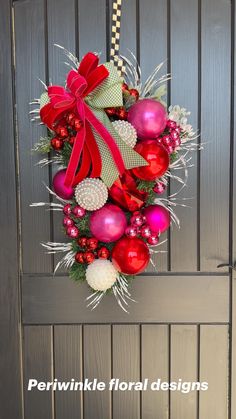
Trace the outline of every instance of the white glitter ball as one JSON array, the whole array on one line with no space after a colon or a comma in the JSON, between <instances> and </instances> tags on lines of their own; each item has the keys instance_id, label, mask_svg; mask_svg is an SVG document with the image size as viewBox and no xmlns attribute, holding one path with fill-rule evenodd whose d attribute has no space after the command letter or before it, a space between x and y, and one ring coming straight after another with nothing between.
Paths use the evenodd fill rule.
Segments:
<instances>
[{"instance_id":1,"label":"white glitter ball","mask_svg":"<svg viewBox=\"0 0 236 419\"><path fill-rule=\"evenodd\" d=\"M121 120L117 120L117 121L112 122L112 124L115 129L123 141L128 145L133 148L136 144L137 140L137 133L135 128L129 122Z\"/></svg>"},{"instance_id":2,"label":"white glitter ball","mask_svg":"<svg viewBox=\"0 0 236 419\"><path fill-rule=\"evenodd\" d=\"M105 291L113 286L116 281L118 273L112 263L108 260L97 259L87 267L86 272L86 279L88 283L91 288L97 291Z\"/></svg>"},{"instance_id":3,"label":"white glitter ball","mask_svg":"<svg viewBox=\"0 0 236 419\"><path fill-rule=\"evenodd\" d=\"M75 198L78 204L83 208L89 211L94 211L99 209L104 206L108 198L108 190L106 186L102 180L93 178L86 178L77 185L75 189Z\"/></svg>"}]
</instances>

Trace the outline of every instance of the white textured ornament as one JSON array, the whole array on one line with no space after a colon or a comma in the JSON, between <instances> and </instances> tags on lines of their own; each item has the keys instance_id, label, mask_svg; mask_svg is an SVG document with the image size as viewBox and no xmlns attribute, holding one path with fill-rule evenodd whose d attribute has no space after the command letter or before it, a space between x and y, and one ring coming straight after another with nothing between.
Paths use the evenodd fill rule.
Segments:
<instances>
[{"instance_id":1,"label":"white textured ornament","mask_svg":"<svg viewBox=\"0 0 236 419\"><path fill-rule=\"evenodd\" d=\"M113 264L108 260L97 259L87 267L86 272L86 279L88 283L91 288L97 291L105 291L113 286L117 279L118 273L115 268Z\"/></svg>"},{"instance_id":2,"label":"white textured ornament","mask_svg":"<svg viewBox=\"0 0 236 419\"><path fill-rule=\"evenodd\" d=\"M108 198L108 190L106 186L102 180L93 178L86 178L77 185L75 189L75 198L77 203L83 208L89 211L94 211L99 209L104 206Z\"/></svg>"},{"instance_id":3,"label":"white textured ornament","mask_svg":"<svg viewBox=\"0 0 236 419\"><path fill-rule=\"evenodd\" d=\"M137 134L136 130L133 126L133 125L126 121L122 120L118 120L111 123L123 141L128 145L133 148L135 147L137 140Z\"/></svg>"}]
</instances>

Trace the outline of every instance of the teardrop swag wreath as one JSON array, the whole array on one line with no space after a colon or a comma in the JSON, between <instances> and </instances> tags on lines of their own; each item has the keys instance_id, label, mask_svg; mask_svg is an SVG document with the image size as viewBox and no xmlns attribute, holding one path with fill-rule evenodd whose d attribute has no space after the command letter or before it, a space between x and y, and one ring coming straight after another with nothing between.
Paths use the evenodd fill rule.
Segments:
<instances>
[{"instance_id":1,"label":"teardrop swag wreath","mask_svg":"<svg viewBox=\"0 0 236 419\"><path fill-rule=\"evenodd\" d=\"M75 56L60 46L68 58L71 69L67 76L65 87L54 85L46 86L41 98L32 102L37 108L32 111L34 121L40 120L48 128L48 136L39 140L35 147L35 152L46 153L47 157L40 160L39 165L56 164L61 168L53 177L52 190L48 187L49 192L56 198L56 202L46 203L35 203L31 206L48 206L53 210L62 211L65 234L70 240L65 243L48 242L43 244L49 253L66 252L57 265L55 271L63 265L68 269L70 277L76 281L86 280L92 292L88 299L88 306L94 309L109 290L113 293L122 309L127 311L128 300L132 300L129 290L129 282L136 275L144 271L150 261L155 266L151 256L162 251L157 249L163 242L160 237L174 222L179 228L179 221L173 209L178 205L185 206L177 196L186 184L191 158L190 153L199 148L192 127L187 120L188 112L179 106L170 106L167 111L165 101L167 76L157 78L163 63L158 66L143 85L141 81L141 69L132 53L130 60L122 56L118 56L119 46L119 25L121 10L121 0L113 3L112 45L110 62L99 64L99 56L91 52L87 53L79 63ZM166 197L161 196L167 188L169 179L180 182L179 192ZM182 177L174 173L183 173Z\"/></svg>"}]
</instances>

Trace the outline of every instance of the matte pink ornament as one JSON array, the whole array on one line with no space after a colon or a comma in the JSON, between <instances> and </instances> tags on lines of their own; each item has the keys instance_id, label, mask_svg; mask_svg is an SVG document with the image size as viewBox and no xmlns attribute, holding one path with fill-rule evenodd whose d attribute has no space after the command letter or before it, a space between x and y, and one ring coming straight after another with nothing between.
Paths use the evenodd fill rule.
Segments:
<instances>
[{"instance_id":1,"label":"matte pink ornament","mask_svg":"<svg viewBox=\"0 0 236 419\"><path fill-rule=\"evenodd\" d=\"M165 107L159 102L153 99L143 99L137 101L130 109L128 113L128 120L134 127L136 129L138 138L143 139L153 139L159 136L164 130L166 126L167 119L167 115Z\"/></svg>"},{"instance_id":2,"label":"matte pink ornament","mask_svg":"<svg viewBox=\"0 0 236 419\"><path fill-rule=\"evenodd\" d=\"M90 218L90 228L91 234L99 240L106 243L116 241L123 236L127 227L127 220L125 215L123 211L117 206L113 204L105 204L102 208L98 210L93 212Z\"/></svg>"},{"instance_id":3,"label":"matte pink ornament","mask_svg":"<svg viewBox=\"0 0 236 419\"><path fill-rule=\"evenodd\" d=\"M159 234L164 232L169 228L170 224L170 214L168 210L164 207L160 205L151 205L147 207L146 207L143 212L146 217L147 223L149 226L151 231L155 234Z\"/></svg>"},{"instance_id":4,"label":"matte pink ornament","mask_svg":"<svg viewBox=\"0 0 236 419\"><path fill-rule=\"evenodd\" d=\"M53 188L55 193L61 198L66 200L70 200L73 197L74 191L72 187L68 187L64 185L66 170L67 169L62 169L56 173L53 179Z\"/></svg>"}]
</instances>

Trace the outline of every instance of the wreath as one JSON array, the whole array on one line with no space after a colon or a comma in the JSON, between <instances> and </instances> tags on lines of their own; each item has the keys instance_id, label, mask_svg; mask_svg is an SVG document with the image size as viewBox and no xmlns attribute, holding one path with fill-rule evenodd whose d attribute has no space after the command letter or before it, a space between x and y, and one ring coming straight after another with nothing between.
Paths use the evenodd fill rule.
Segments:
<instances>
[{"instance_id":1,"label":"wreath","mask_svg":"<svg viewBox=\"0 0 236 419\"><path fill-rule=\"evenodd\" d=\"M99 55L91 52L87 53L80 62L73 54L61 47L68 58L71 69L67 75L65 87L54 85L46 86L40 98L32 102L37 107L32 111L34 120L44 124L47 128L48 135L35 145L34 150L47 155L39 161L39 165L55 164L60 166L52 181L52 189L47 188L54 198L54 202L46 203L33 203L32 206L49 206L51 210L61 211L63 228L69 241L64 243L48 242L43 244L49 253L65 252L54 271L65 265L71 278L76 281L86 281L92 291L88 298L88 306L94 309L108 292L112 292L123 310L127 311L128 300L132 300L129 288L130 281L147 268L149 262L155 266L151 255L161 252L160 247L166 240L161 240L162 234L168 230L171 224L176 224L179 228L179 221L174 211L177 205L186 206L177 195L185 187L191 158L190 153L198 149L197 137L187 119L189 112L179 106L167 107L165 103L167 76L157 77L164 63L159 65L145 82L141 82L141 70L133 54L130 59L111 54L111 61L104 64L99 64ZM170 179L180 183L179 191L168 196L168 184Z\"/></svg>"}]
</instances>

